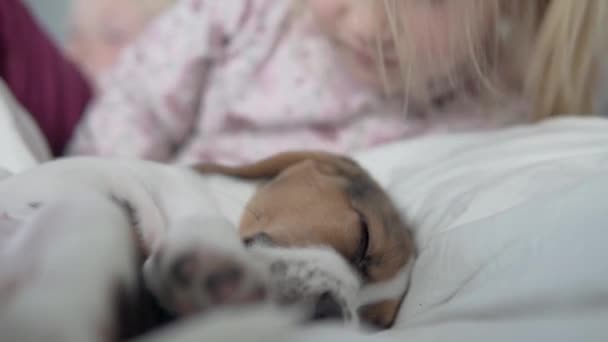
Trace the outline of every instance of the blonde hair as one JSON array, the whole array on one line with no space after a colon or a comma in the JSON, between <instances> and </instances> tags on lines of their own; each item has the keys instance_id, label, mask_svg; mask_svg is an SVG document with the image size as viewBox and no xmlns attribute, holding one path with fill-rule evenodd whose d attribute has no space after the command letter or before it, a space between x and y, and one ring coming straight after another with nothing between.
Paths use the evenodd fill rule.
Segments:
<instances>
[{"instance_id":1,"label":"blonde hair","mask_svg":"<svg viewBox=\"0 0 608 342\"><path fill-rule=\"evenodd\" d=\"M531 118L537 120L564 114L591 114L601 60L605 54L608 37L604 36L608 30L608 0L487 0L478 2L476 6L488 6L494 13L495 28L489 43L479 32L470 34L468 41L470 53L468 64L478 78L479 83L485 90L483 94L495 101L506 91L513 92L529 101L532 111ZM405 2L401 0L383 0L391 30L397 44L407 45L408 36L395 13L401 13L398 8ZM413 61L410 48L398 48L402 62L402 79L407 89ZM463 25L467 25L467 18L462 18Z\"/></svg>"},{"instance_id":2,"label":"blonde hair","mask_svg":"<svg viewBox=\"0 0 608 342\"><path fill-rule=\"evenodd\" d=\"M547 4L540 22L534 49L531 54L530 63L527 69L524 87L525 93L533 99L535 118L540 119L565 113L574 114L590 114L593 110L594 97L599 80L597 76L601 68L600 64L605 54L608 26L608 0L553 0Z\"/></svg>"}]
</instances>

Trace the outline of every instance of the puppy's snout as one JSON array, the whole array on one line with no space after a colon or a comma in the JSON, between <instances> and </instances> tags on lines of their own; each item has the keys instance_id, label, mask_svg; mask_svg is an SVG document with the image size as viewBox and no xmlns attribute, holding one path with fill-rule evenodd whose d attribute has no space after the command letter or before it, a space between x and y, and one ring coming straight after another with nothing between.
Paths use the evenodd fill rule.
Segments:
<instances>
[{"instance_id":1,"label":"puppy's snout","mask_svg":"<svg viewBox=\"0 0 608 342\"><path fill-rule=\"evenodd\" d=\"M316 321L321 320L342 320L344 317L343 310L342 306L332 293L326 292L320 296L315 305L312 320Z\"/></svg>"},{"instance_id":2,"label":"puppy's snout","mask_svg":"<svg viewBox=\"0 0 608 342\"><path fill-rule=\"evenodd\" d=\"M215 271L208 274L203 281L203 287L217 302L224 302L231 298L238 289L240 282L242 281L243 273L241 269L235 266Z\"/></svg>"}]
</instances>

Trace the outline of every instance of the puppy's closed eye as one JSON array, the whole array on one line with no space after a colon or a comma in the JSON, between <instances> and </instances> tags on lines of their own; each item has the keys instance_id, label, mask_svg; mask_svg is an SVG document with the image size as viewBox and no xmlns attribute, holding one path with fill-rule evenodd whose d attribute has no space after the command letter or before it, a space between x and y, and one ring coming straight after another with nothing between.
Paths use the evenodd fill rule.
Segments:
<instances>
[{"instance_id":1,"label":"puppy's closed eye","mask_svg":"<svg viewBox=\"0 0 608 342\"><path fill-rule=\"evenodd\" d=\"M368 277L368 267L370 262L370 258L368 255L369 246L370 242L370 233L369 224L367 219L363 213L357 211L359 219L360 229L360 238L359 243L351 261L352 264L360 275L365 279L369 278Z\"/></svg>"}]
</instances>

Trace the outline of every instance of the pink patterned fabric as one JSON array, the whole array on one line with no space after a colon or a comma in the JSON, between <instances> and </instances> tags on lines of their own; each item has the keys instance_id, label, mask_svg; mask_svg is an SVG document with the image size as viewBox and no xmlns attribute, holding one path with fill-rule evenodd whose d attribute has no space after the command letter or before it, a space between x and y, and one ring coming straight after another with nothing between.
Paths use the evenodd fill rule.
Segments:
<instances>
[{"instance_id":1,"label":"pink patterned fabric","mask_svg":"<svg viewBox=\"0 0 608 342\"><path fill-rule=\"evenodd\" d=\"M118 66L103 82L102 94L92 107L81 124L71 147L72 153L106 155L183 163L203 161L236 164L253 160L291 149L318 149L346 153L436 130L486 127L487 123L479 111L453 111L439 115L436 119L406 114L400 100L383 98L377 91L357 82L334 56L332 46L315 27L312 18L302 15L291 21L291 1L255 0L182 0L156 22L149 29L123 57Z\"/></svg>"}]
</instances>

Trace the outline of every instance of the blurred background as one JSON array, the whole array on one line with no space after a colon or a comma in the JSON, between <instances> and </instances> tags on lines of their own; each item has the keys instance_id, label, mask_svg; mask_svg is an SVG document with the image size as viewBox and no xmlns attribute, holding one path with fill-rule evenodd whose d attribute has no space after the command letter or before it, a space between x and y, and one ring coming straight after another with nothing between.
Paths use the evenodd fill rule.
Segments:
<instances>
[{"instance_id":1,"label":"blurred background","mask_svg":"<svg viewBox=\"0 0 608 342\"><path fill-rule=\"evenodd\" d=\"M71 3L72 0L25 0L33 11L39 18L42 24L51 34L58 41L64 41L68 27L68 15Z\"/></svg>"},{"instance_id":2,"label":"blurred background","mask_svg":"<svg viewBox=\"0 0 608 342\"><path fill-rule=\"evenodd\" d=\"M39 20L43 26L65 51L67 56L76 63L93 84L97 83L102 73L114 64L122 49L132 41L151 20L172 4L176 0L25 0ZM608 77L602 79L596 105L600 112L608 114ZM608 63L604 63L606 70L601 74L608 75Z\"/></svg>"}]
</instances>

